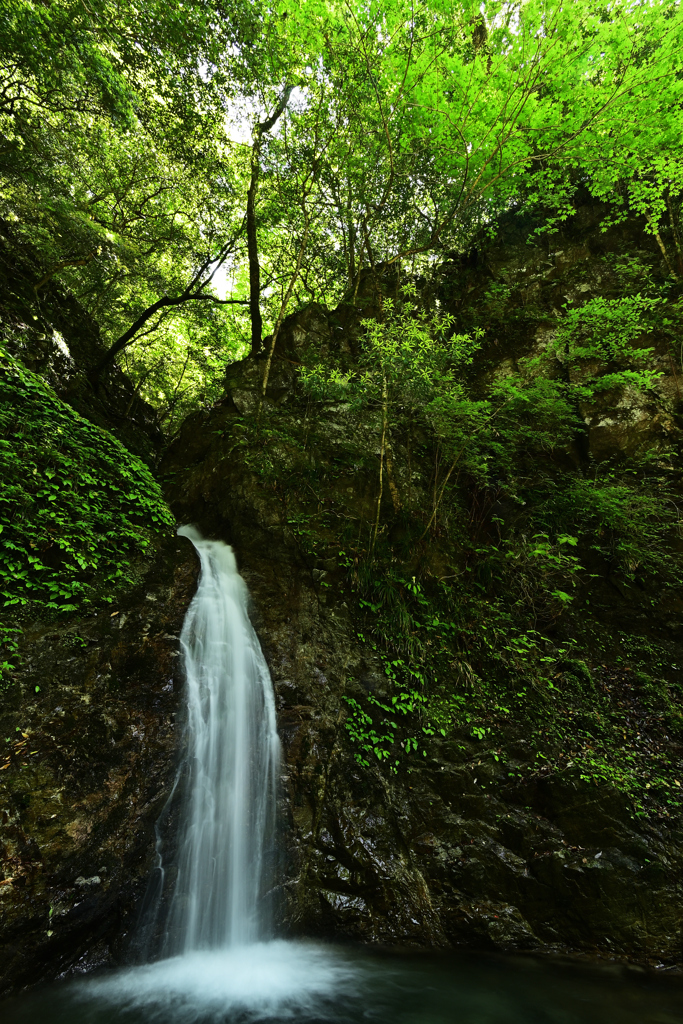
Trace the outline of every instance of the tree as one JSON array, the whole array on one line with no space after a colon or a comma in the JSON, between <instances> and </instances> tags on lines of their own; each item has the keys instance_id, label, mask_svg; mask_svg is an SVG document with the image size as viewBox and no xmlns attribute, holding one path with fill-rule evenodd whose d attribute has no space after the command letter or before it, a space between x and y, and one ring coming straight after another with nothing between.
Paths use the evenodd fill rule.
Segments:
<instances>
[{"instance_id":1,"label":"tree","mask_svg":"<svg viewBox=\"0 0 683 1024\"><path fill-rule=\"evenodd\" d=\"M88 6L66 0L41 8L21 2L0 22L3 56L0 68L3 101L0 105L4 142L0 147L0 208L19 244L28 243L41 264L34 286L36 306L47 283L55 277L71 288L96 318L111 346L107 360L114 358L134 339L170 327L169 311L193 301L198 325L206 314L200 309L220 300L210 285L212 276L230 252L244 214L236 199L241 171L223 131L217 133L212 124L229 99L236 78L245 74L235 58L228 78L229 53L237 35L248 39L253 20L249 5L230 7L230 19L225 5L187 4L178 9L149 3L133 18L129 7L99 1Z\"/></svg>"},{"instance_id":2,"label":"tree","mask_svg":"<svg viewBox=\"0 0 683 1024\"><path fill-rule=\"evenodd\" d=\"M437 266L446 252L463 249L509 205L541 202L565 218L577 179L619 211L643 212L672 269L683 264L677 218L683 179L680 154L683 16L678 4L618 0L607 9L594 1L562 6L553 0L458 2L392 0L378 8L348 0L331 5L314 0L278 4L191 0L177 7L152 2L133 18L127 5L101 0L84 7L73 0L57 0L43 9L23 0L2 20L0 212L41 256L34 286L37 304L48 281L58 279L83 301L101 326L112 359L142 342L152 361L159 361L149 338L223 326L226 361L241 350L242 308L249 308L252 354L258 355L268 326L276 342L279 325L293 302L353 300L363 273L381 263L403 264L414 271ZM660 229L663 217L672 220L674 251L667 250ZM174 368L185 375L185 340Z\"/></svg>"},{"instance_id":3,"label":"tree","mask_svg":"<svg viewBox=\"0 0 683 1024\"><path fill-rule=\"evenodd\" d=\"M271 131L284 111L286 107L293 89L293 85L286 85L272 113L264 122L256 122L251 150L251 171L246 208L246 228L248 253L250 295L249 299L251 322L251 351L254 356L260 355L262 348L262 318L260 310L261 293L256 214L256 199L260 170L260 156L264 135Z\"/></svg>"},{"instance_id":4,"label":"tree","mask_svg":"<svg viewBox=\"0 0 683 1024\"><path fill-rule=\"evenodd\" d=\"M317 398L351 400L356 406L379 409L379 486L372 542L373 548L378 536L384 484L384 465L395 512L400 510L402 502L393 471L391 432L394 409L398 406L410 417L420 413L426 418L449 453L460 448L464 422L472 433L490 412L489 403L473 400L462 381L463 370L471 364L478 349L480 332L475 337L452 333L453 320L449 315L427 314L409 301L402 302L397 309L392 299L383 298L381 318L362 321L365 331L358 367L348 373L321 364L301 370L301 378L306 388ZM434 483L434 517L438 506L437 490L438 478L435 470ZM442 494L453 469L447 473L441 489Z\"/></svg>"},{"instance_id":5,"label":"tree","mask_svg":"<svg viewBox=\"0 0 683 1024\"><path fill-rule=\"evenodd\" d=\"M625 169L652 161L666 165L668 182L649 176L662 204L664 190L679 180L681 116L681 13L678 5L617 3L607 13L597 4L560 5L542 0L508 4L495 1L482 6L464 3L454 5L391 3L380 10L344 3L341 14L328 17L323 58L346 123L346 158L328 178L339 235L357 243L348 260L355 271L360 250L367 264L462 246L491 214L533 191L535 198L548 198L576 167L593 176L599 190L623 178ZM340 211L352 209L356 223L345 229ZM311 17L303 7L300 21Z\"/></svg>"}]
</instances>

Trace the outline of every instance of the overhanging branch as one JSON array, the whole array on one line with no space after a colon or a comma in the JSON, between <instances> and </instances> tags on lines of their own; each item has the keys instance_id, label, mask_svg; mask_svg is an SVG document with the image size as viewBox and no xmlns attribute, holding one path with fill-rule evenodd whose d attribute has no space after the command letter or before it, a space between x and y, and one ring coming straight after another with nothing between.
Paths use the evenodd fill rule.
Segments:
<instances>
[{"instance_id":1,"label":"overhanging branch","mask_svg":"<svg viewBox=\"0 0 683 1024\"><path fill-rule=\"evenodd\" d=\"M178 307L192 301L209 301L218 305L224 305L228 304L249 306L249 300L231 299L223 299L202 293L197 292L190 294L184 293L176 297L165 296L148 307L136 320L127 331L117 339L90 374L91 381L97 382L103 370L115 359L117 355L133 342L146 323L158 312L163 309L173 307Z\"/></svg>"}]
</instances>

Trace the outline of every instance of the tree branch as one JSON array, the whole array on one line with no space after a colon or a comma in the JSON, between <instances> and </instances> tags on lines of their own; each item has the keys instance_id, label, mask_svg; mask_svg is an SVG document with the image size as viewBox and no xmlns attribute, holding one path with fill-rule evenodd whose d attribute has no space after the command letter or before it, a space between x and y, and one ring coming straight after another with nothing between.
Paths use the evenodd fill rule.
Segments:
<instances>
[{"instance_id":1,"label":"tree branch","mask_svg":"<svg viewBox=\"0 0 683 1024\"><path fill-rule=\"evenodd\" d=\"M144 325L161 309L180 306L190 301L211 301L217 304L249 305L249 300L229 299L220 299L214 296L197 293L188 295L184 293L176 297L165 296L148 307L136 320L127 331L117 339L89 375L92 382L96 384L102 372L115 358L122 351L134 340Z\"/></svg>"}]
</instances>

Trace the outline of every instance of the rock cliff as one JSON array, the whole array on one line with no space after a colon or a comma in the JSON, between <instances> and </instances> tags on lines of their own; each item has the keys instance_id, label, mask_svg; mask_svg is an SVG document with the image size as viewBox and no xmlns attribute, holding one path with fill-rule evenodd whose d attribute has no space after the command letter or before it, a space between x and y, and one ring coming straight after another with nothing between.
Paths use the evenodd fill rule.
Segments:
<instances>
[{"instance_id":1,"label":"rock cliff","mask_svg":"<svg viewBox=\"0 0 683 1024\"><path fill-rule=\"evenodd\" d=\"M392 670L428 620L408 622L400 645L372 634L374 581L363 575L377 499L380 414L337 401L314 402L301 385L298 367L315 355L346 369L355 363L362 333L361 323L398 284L387 268L378 279L364 278L355 305L344 303L333 313L314 303L284 321L262 409L259 404L264 362L248 359L228 367L225 399L211 411L190 417L162 460L160 474L175 517L233 545L252 598L252 616L274 679L284 756L281 826L281 882L273 897L280 932L414 946L483 945L500 949L570 950L673 964L681 958L683 836L675 787L683 784L677 682L683 661L680 584L660 585L655 571L627 572L594 530L578 547L584 568L568 610L551 603L518 613L541 638L536 657L554 661L549 688L524 675L524 651L512 650L494 671L481 653L500 593L483 572L485 548L512 543L505 522L524 540L526 491L567 479L587 480L646 449L655 454L668 501L680 493L680 390L667 325L647 336L661 383L647 395L608 392L578 410L585 426L559 451L525 454L527 477L481 487L465 475L457 484L471 556L463 553L454 518L423 538L432 505L434 445L420 423L397 422L391 441L393 488L385 487L381 510L385 583L397 610L448 598L459 631L428 716L416 719L423 738L411 754L407 727L397 727L395 759L364 757L351 725L355 706L379 729L378 708L391 708ZM117 613L25 631L24 656L2 718L9 749L4 767L2 931L10 985L123 958L154 851L153 826L172 785L181 684L177 670L177 634L197 572L188 544L177 541L160 550ZM446 264L422 300L452 311L460 330L487 329L472 385L475 389L546 348L562 307L578 307L583 296L624 296L628 273L663 279L657 251L636 223L599 234L596 209L583 207L561 234L526 243L534 224L506 221L496 242ZM465 608L465 573L478 573L481 619L471 619L474 597ZM636 797L632 782L644 765L656 766L659 780ZM665 539L673 564L682 546L674 531ZM430 627L424 658L442 641ZM449 622L440 605L429 621ZM494 635L500 647L513 619ZM576 373L557 359L556 373Z\"/></svg>"}]
</instances>

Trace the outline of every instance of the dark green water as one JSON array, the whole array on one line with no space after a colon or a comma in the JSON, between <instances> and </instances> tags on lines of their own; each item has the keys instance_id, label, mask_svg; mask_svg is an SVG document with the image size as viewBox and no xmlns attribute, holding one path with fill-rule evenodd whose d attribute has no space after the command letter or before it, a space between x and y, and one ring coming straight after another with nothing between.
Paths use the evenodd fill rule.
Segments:
<instances>
[{"instance_id":1,"label":"dark green water","mask_svg":"<svg viewBox=\"0 0 683 1024\"><path fill-rule=\"evenodd\" d=\"M191 954L143 967L56 984L6 1002L0 1008L2 1024L216 1024L250 1024L257 1021L311 1024L683 1024L683 978L614 965L558 962L541 958L462 954L431 956L385 955L307 943L270 942L232 950Z\"/></svg>"}]
</instances>

